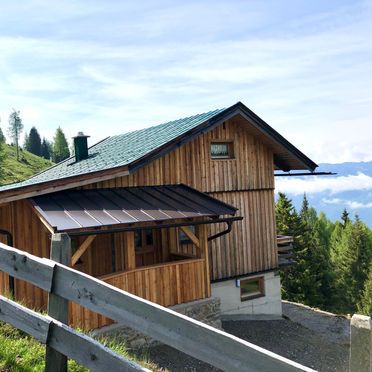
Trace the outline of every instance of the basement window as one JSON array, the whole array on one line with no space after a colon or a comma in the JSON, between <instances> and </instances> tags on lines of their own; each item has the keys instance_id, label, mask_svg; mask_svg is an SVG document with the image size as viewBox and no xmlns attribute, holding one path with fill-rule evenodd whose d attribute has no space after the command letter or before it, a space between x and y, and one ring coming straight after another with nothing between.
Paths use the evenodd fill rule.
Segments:
<instances>
[{"instance_id":1,"label":"basement window","mask_svg":"<svg viewBox=\"0 0 372 372\"><path fill-rule=\"evenodd\" d=\"M241 279L240 282L240 293L241 301L244 301L265 296L264 283L264 277L262 276L263 277L258 277L245 279Z\"/></svg>"},{"instance_id":2,"label":"basement window","mask_svg":"<svg viewBox=\"0 0 372 372\"><path fill-rule=\"evenodd\" d=\"M212 142L211 144L210 151L212 160L213 159L231 159L234 157L233 146L233 142Z\"/></svg>"}]
</instances>

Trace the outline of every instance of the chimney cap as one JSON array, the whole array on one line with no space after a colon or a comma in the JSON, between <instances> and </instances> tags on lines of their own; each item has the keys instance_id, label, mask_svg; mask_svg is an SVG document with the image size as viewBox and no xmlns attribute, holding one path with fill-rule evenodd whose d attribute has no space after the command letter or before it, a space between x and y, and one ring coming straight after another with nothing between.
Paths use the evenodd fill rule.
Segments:
<instances>
[{"instance_id":1,"label":"chimney cap","mask_svg":"<svg viewBox=\"0 0 372 372\"><path fill-rule=\"evenodd\" d=\"M85 134L81 131L79 131L76 136L72 137L73 139L83 137L88 138L91 136L87 135L83 135Z\"/></svg>"}]
</instances>

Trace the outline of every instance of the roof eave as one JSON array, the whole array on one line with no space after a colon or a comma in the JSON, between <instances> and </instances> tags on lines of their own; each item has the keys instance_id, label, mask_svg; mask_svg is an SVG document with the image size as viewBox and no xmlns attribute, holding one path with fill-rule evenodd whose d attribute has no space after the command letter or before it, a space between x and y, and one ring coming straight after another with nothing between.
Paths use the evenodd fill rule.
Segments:
<instances>
[{"instance_id":1,"label":"roof eave","mask_svg":"<svg viewBox=\"0 0 372 372\"><path fill-rule=\"evenodd\" d=\"M202 123L196 127L179 136L171 141L145 155L139 159L129 164L130 173L134 172L149 163L163 156L181 146L189 142L200 135L205 133L217 126L222 122L228 120L238 114L242 115L248 121L272 140L284 148L296 158L304 167L290 167L282 160L279 157L277 161L279 167L284 171L305 169L308 170L313 171L319 166L309 158L287 140L257 115L242 103L238 102L211 118Z\"/></svg>"},{"instance_id":2,"label":"roof eave","mask_svg":"<svg viewBox=\"0 0 372 372\"><path fill-rule=\"evenodd\" d=\"M273 140L295 156L304 166L307 170L313 171L319 166L287 140L279 133L257 115L241 102L238 102L236 105L242 112L246 119L256 126L256 128L262 131Z\"/></svg>"},{"instance_id":3,"label":"roof eave","mask_svg":"<svg viewBox=\"0 0 372 372\"><path fill-rule=\"evenodd\" d=\"M121 166L119 167L111 168L106 170L82 174L60 179L29 185L0 192L0 204L23 199L31 197L50 193L91 184L96 182L100 182L112 179L112 178L116 177L129 175L128 166Z\"/></svg>"}]
</instances>

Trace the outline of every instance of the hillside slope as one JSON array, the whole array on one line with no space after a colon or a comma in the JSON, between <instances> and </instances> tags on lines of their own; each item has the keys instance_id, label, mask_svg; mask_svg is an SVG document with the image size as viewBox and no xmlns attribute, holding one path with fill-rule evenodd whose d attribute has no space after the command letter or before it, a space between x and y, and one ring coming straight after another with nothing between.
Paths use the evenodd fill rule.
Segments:
<instances>
[{"instance_id":1,"label":"hillside slope","mask_svg":"<svg viewBox=\"0 0 372 372\"><path fill-rule=\"evenodd\" d=\"M1 171L0 181L0 185L12 183L26 179L39 172L53 165L51 161L45 159L37 156L24 150L20 150L20 161L16 161L16 151L15 147L6 144L3 145L4 151L4 160Z\"/></svg>"}]
</instances>

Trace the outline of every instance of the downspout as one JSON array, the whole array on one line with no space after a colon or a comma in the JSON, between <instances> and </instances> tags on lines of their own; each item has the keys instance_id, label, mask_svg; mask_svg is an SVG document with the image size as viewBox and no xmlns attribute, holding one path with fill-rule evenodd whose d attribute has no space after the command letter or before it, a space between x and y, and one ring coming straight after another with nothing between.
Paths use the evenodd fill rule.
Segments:
<instances>
[{"instance_id":1,"label":"downspout","mask_svg":"<svg viewBox=\"0 0 372 372\"><path fill-rule=\"evenodd\" d=\"M5 235L6 235L7 239L7 245L13 247L13 238L12 234L8 231L6 230L0 229L0 234ZM14 287L15 289L14 281L14 277L9 275L9 291L11 296L13 297L14 295Z\"/></svg>"},{"instance_id":2,"label":"downspout","mask_svg":"<svg viewBox=\"0 0 372 372\"><path fill-rule=\"evenodd\" d=\"M232 228L232 225L233 221L224 221L226 222L228 226L227 229L224 230L216 234L209 237L208 236L208 241L210 241L220 237L231 232Z\"/></svg>"}]
</instances>

